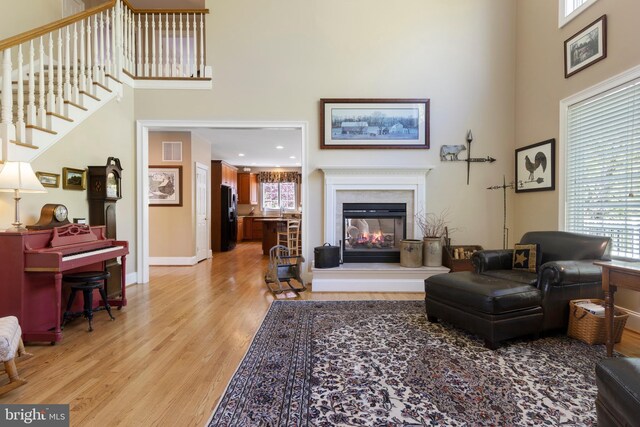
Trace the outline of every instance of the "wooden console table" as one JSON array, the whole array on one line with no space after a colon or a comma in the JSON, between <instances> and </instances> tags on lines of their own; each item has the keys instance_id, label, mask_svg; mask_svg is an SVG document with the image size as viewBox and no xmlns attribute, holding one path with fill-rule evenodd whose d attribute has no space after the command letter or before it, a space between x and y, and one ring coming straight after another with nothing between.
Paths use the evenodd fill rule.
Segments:
<instances>
[{"instance_id":1,"label":"wooden console table","mask_svg":"<svg viewBox=\"0 0 640 427\"><path fill-rule=\"evenodd\" d=\"M640 291L640 263L636 262L614 261L597 261L593 263L602 267L602 286L605 296L606 351L609 358L613 355L614 339L613 335L614 331L614 294L618 288L622 288Z\"/></svg>"}]
</instances>

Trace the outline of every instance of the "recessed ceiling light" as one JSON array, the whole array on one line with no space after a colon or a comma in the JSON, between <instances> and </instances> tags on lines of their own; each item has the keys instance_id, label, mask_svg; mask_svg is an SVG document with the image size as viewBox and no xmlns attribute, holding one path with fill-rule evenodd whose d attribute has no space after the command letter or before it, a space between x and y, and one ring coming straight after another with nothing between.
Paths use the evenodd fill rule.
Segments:
<instances>
[{"instance_id":1,"label":"recessed ceiling light","mask_svg":"<svg viewBox=\"0 0 640 427\"><path fill-rule=\"evenodd\" d=\"M301 166L301 163L297 162L299 163L296 163L297 166Z\"/></svg>"},{"instance_id":2,"label":"recessed ceiling light","mask_svg":"<svg viewBox=\"0 0 640 427\"><path fill-rule=\"evenodd\" d=\"M296 157L295 156L291 156L288 158L292 159L296 159Z\"/></svg>"},{"instance_id":3,"label":"recessed ceiling light","mask_svg":"<svg viewBox=\"0 0 640 427\"><path fill-rule=\"evenodd\" d=\"M284 147L280 145L275 147L277 148L276 149L280 150L284 149Z\"/></svg>"},{"instance_id":4,"label":"recessed ceiling light","mask_svg":"<svg viewBox=\"0 0 640 427\"><path fill-rule=\"evenodd\" d=\"M279 165L275 165L276 168L279 168L281 166Z\"/></svg>"},{"instance_id":5,"label":"recessed ceiling light","mask_svg":"<svg viewBox=\"0 0 640 427\"><path fill-rule=\"evenodd\" d=\"M239 153L238 155L239 157L243 157L246 155L242 153Z\"/></svg>"}]
</instances>

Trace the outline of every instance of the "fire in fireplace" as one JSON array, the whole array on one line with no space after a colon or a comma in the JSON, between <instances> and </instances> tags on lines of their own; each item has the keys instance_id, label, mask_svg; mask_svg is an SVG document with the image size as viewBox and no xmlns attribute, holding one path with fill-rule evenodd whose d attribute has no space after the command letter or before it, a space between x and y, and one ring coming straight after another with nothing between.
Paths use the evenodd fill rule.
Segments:
<instances>
[{"instance_id":1,"label":"fire in fireplace","mask_svg":"<svg viewBox=\"0 0 640 427\"><path fill-rule=\"evenodd\" d=\"M379 262L396 263L400 261L400 241L406 237L406 204L402 203L343 203L343 210L344 225L343 230L343 262Z\"/></svg>"}]
</instances>

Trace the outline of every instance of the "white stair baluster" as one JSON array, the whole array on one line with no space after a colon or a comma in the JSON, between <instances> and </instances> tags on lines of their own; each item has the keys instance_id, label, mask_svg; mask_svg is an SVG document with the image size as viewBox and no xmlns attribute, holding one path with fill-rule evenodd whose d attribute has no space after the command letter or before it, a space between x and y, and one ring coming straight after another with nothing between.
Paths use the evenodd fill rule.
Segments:
<instances>
[{"instance_id":1,"label":"white stair baluster","mask_svg":"<svg viewBox=\"0 0 640 427\"><path fill-rule=\"evenodd\" d=\"M185 74L187 77L191 77L191 63L190 44L191 44L189 15L187 12L186 17L186 31L185 35L186 49L186 61Z\"/></svg>"},{"instance_id":2,"label":"white stair baluster","mask_svg":"<svg viewBox=\"0 0 640 427\"><path fill-rule=\"evenodd\" d=\"M178 38L179 50L179 55L178 62L179 60L178 69L178 77L184 77L184 69L183 65L184 61L183 42L183 22L182 15L180 12L179 17L179 34Z\"/></svg>"},{"instance_id":3,"label":"white stair baluster","mask_svg":"<svg viewBox=\"0 0 640 427\"><path fill-rule=\"evenodd\" d=\"M93 64L93 79L94 83L100 82L99 61L99 41L100 35L98 19L97 13L93 18L93 59L94 57Z\"/></svg>"},{"instance_id":4,"label":"white stair baluster","mask_svg":"<svg viewBox=\"0 0 640 427\"><path fill-rule=\"evenodd\" d=\"M79 92L87 92L86 64L86 59L85 40L86 36L85 31L84 20L80 22L80 42L79 73Z\"/></svg>"},{"instance_id":5,"label":"white stair baluster","mask_svg":"<svg viewBox=\"0 0 640 427\"><path fill-rule=\"evenodd\" d=\"M135 18L133 12L129 9L130 23L129 29L130 33L130 69L135 76L135 63L136 59L135 54Z\"/></svg>"},{"instance_id":6,"label":"white stair baluster","mask_svg":"<svg viewBox=\"0 0 640 427\"><path fill-rule=\"evenodd\" d=\"M112 75L111 60L111 32L110 28L111 22L110 10L106 10L105 13L105 55L104 59L105 73L108 77Z\"/></svg>"},{"instance_id":7,"label":"white stair baluster","mask_svg":"<svg viewBox=\"0 0 640 427\"><path fill-rule=\"evenodd\" d=\"M162 60L163 56L162 47L162 14L158 14L158 51L157 72L156 76L161 77L164 75L164 61Z\"/></svg>"},{"instance_id":8,"label":"white stair baluster","mask_svg":"<svg viewBox=\"0 0 640 427\"><path fill-rule=\"evenodd\" d=\"M48 60L47 75L46 77L48 85L47 94L47 107L46 109L50 112L55 112L56 110L55 93L54 89L55 71L55 66L53 58L53 51L54 45L53 36L53 32L49 33L48 52Z\"/></svg>"},{"instance_id":9,"label":"white stair baluster","mask_svg":"<svg viewBox=\"0 0 640 427\"><path fill-rule=\"evenodd\" d=\"M13 123L13 111L12 76L12 71L11 48L4 49L2 69L2 92L1 94L2 100L0 112L1 121L0 138L2 138L2 160L8 160L9 142L15 138L15 127Z\"/></svg>"},{"instance_id":10,"label":"white stair baluster","mask_svg":"<svg viewBox=\"0 0 640 427\"><path fill-rule=\"evenodd\" d=\"M44 36L40 37L39 50L39 80L38 89L39 93L38 100L38 126L42 127L46 127L46 97L44 64L45 60ZM27 123L32 125L37 123L30 117L31 113L31 93L35 91L35 84L31 77L29 79L29 106L27 118ZM30 61L33 61L34 53L33 41L30 42ZM29 68L29 70L30 77L33 74L32 64ZM51 63L51 58L48 59ZM32 90L32 83L34 87Z\"/></svg>"},{"instance_id":11,"label":"white stair baluster","mask_svg":"<svg viewBox=\"0 0 640 427\"><path fill-rule=\"evenodd\" d=\"M164 62L165 70L164 75L168 77L171 77L171 61L169 61L169 40L171 36L169 25L169 15L167 12L167 25L165 25L165 29L167 33L165 36L165 42L167 47L166 52L166 58Z\"/></svg>"},{"instance_id":12,"label":"white stair baluster","mask_svg":"<svg viewBox=\"0 0 640 427\"><path fill-rule=\"evenodd\" d=\"M199 66L200 73L199 77L205 77L205 73L204 52L205 47L204 42L204 17L203 19L204 14L200 14L200 68Z\"/></svg>"},{"instance_id":13,"label":"white stair baluster","mask_svg":"<svg viewBox=\"0 0 640 427\"><path fill-rule=\"evenodd\" d=\"M98 81L103 85L106 85L106 81L105 62L105 36L104 19L103 12L100 12L99 21L99 49L100 49L98 57L99 57L99 70L100 72Z\"/></svg>"},{"instance_id":14,"label":"white stair baluster","mask_svg":"<svg viewBox=\"0 0 640 427\"><path fill-rule=\"evenodd\" d=\"M32 125L37 124L35 98L35 68L34 64L35 58L35 50L33 41L32 39L29 43L28 87L28 102L26 123ZM40 67L39 82L44 82L44 76L42 70L43 69L42 62L42 56L41 54ZM42 43L42 37L41 40L41 45Z\"/></svg>"},{"instance_id":15,"label":"white stair baluster","mask_svg":"<svg viewBox=\"0 0 640 427\"><path fill-rule=\"evenodd\" d=\"M79 58L78 51L78 38L77 25L75 22L73 25L73 42L72 75L72 97L71 101L77 104L79 103L79 99L78 90L79 86L78 65Z\"/></svg>"},{"instance_id":16,"label":"white stair baluster","mask_svg":"<svg viewBox=\"0 0 640 427\"><path fill-rule=\"evenodd\" d=\"M64 97L65 101L70 101L72 96L71 89L71 50L70 46L71 36L70 28L68 25L65 29L65 45L63 55L64 53L64 63L65 67L64 72Z\"/></svg>"},{"instance_id":17,"label":"white stair baluster","mask_svg":"<svg viewBox=\"0 0 640 427\"><path fill-rule=\"evenodd\" d=\"M177 52L176 44L177 38L176 27L175 12L173 15L172 27L173 31L173 35L172 44L173 50L172 57L171 72L170 76L174 78L177 74L177 62L176 58Z\"/></svg>"},{"instance_id":18,"label":"white stair baluster","mask_svg":"<svg viewBox=\"0 0 640 427\"><path fill-rule=\"evenodd\" d=\"M64 106L63 85L64 81L63 76L63 30L59 28L58 32L57 55L57 86L56 111L59 115L64 113Z\"/></svg>"},{"instance_id":19,"label":"white stair baluster","mask_svg":"<svg viewBox=\"0 0 640 427\"><path fill-rule=\"evenodd\" d=\"M198 77L198 35L197 18L198 14L194 13L193 18L192 37L193 35L193 56L192 71L193 77Z\"/></svg>"},{"instance_id":20,"label":"white stair baluster","mask_svg":"<svg viewBox=\"0 0 640 427\"><path fill-rule=\"evenodd\" d=\"M86 92L92 95L94 94L93 87L93 53L92 48L93 44L92 23L91 16L87 20L87 32L86 36L87 42L87 47L86 58L87 62L86 66L87 72L86 87Z\"/></svg>"},{"instance_id":21,"label":"white stair baluster","mask_svg":"<svg viewBox=\"0 0 640 427\"><path fill-rule=\"evenodd\" d=\"M156 68L156 15L151 15L151 76L154 77L158 75Z\"/></svg>"},{"instance_id":22,"label":"white stair baluster","mask_svg":"<svg viewBox=\"0 0 640 427\"><path fill-rule=\"evenodd\" d=\"M143 70L142 56L143 52L142 46L142 35L141 18L141 14L137 14L137 43L136 47L137 55L137 63L136 76L140 76L145 74Z\"/></svg>"},{"instance_id":23,"label":"white stair baluster","mask_svg":"<svg viewBox=\"0 0 640 427\"><path fill-rule=\"evenodd\" d=\"M144 76L147 77L150 75L150 68L153 68L155 63L155 59L151 57L149 38L150 38L149 29L148 14L145 14L145 55ZM155 55L155 44L153 47L153 52Z\"/></svg>"},{"instance_id":24,"label":"white stair baluster","mask_svg":"<svg viewBox=\"0 0 640 427\"><path fill-rule=\"evenodd\" d=\"M117 8L115 7L111 9L111 25L109 30L110 38L111 54L109 57L109 65L110 73L113 77L118 78L116 57L117 55L117 41L116 37L117 21L117 14L116 16Z\"/></svg>"},{"instance_id":25,"label":"white stair baluster","mask_svg":"<svg viewBox=\"0 0 640 427\"><path fill-rule=\"evenodd\" d=\"M22 49L22 45L18 45L18 50L17 63L18 68L17 85L17 110L16 131L16 137L19 142L26 143L25 137L26 132L24 118L24 80L23 63L24 61Z\"/></svg>"}]
</instances>

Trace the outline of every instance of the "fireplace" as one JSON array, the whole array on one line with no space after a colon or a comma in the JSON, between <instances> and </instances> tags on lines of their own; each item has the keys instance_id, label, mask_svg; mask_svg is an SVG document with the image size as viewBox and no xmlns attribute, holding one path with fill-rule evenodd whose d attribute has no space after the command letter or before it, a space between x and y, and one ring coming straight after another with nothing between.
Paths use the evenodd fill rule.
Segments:
<instances>
[{"instance_id":1,"label":"fireplace","mask_svg":"<svg viewBox=\"0 0 640 427\"><path fill-rule=\"evenodd\" d=\"M407 207L405 203L343 203L343 229L342 238L343 262L348 263L377 262L400 263L400 241L406 238L406 228Z\"/></svg>"}]
</instances>

